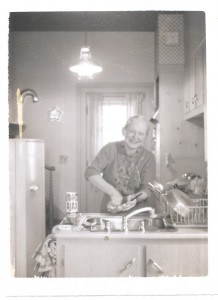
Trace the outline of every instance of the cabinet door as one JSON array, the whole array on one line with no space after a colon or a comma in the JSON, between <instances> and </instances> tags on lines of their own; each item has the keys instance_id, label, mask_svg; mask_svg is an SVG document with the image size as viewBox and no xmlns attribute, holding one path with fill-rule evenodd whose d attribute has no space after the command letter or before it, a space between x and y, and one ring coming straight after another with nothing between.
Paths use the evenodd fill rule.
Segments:
<instances>
[{"instance_id":1,"label":"cabinet door","mask_svg":"<svg viewBox=\"0 0 218 300\"><path fill-rule=\"evenodd\" d=\"M44 184L44 144L40 142L28 141L26 143L26 231L27 263L27 276L31 278L34 274L34 269L35 263L32 256L36 249L39 244L44 240L45 236L45 207Z\"/></svg>"},{"instance_id":2,"label":"cabinet door","mask_svg":"<svg viewBox=\"0 0 218 300\"><path fill-rule=\"evenodd\" d=\"M140 267L139 260L139 254L140 248L136 245L108 245L90 244L86 245L70 244L65 245L63 266L64 270L64 277L119 277L138 276Z\"/></svg>"},{"instance_id":3,"label":"cabinet door","mask_svg":"<svg viewBox=\"0 0 218 300\"><path fill-rule=\"evenodd\" d=\"M185 68L184 79L184 113L186 114L190 112L190 88L189 75L190 73L189 66L188 64Z\"/></svg>"},{"instance_id":4,"label":"cabinet door","mask_svg":"<svg viewBox=\"0 0 218 300\"><path fill-rule=\"evenodd\" d=\"M203 49L203 44L198 50L196 53L195 58L195 97L196 107L199 107L204 104L204 67L203 69L204 64Z\"/></svg>"},{"instance_id":5,"label":"cabinet door","mask_svg":"<svg viewBox=\"0 0 218 300\"><path fill-rule=\"evenodd\" d=\"M195 53L190 58L185 68L184 91L184 113L190 115L188 116L192 118L199 114L203 113L204 111L205 86L206 79L205 76L205 61L206 57L205 52L205 42L202 42L198 47Z\"/></svg>"},{"instance_id":6,"label":"cabinet door","mask_svg":"<svg viewBox=\"0 0 218 300\"><path fill-rule=\"evenodd\" d=\"M150 245L146 247L147 277L170 276L168 277L179 276L207 276L207 263L208 265L207 256L207 245Z\"/></svg>"},{"instance_id":7,"label":"cabinet door","mask_svg":"<svg viewBox=\"0 0 218 300\"><path fill-rule=\"evenodd\" d=\"M194 110L196 108L195 93L196 93L195 90L195 59L193 58L190 60L189 69L190 67L189 72L190 80L189 97L189 102L190 112Z\"/></svg>"}]
</instances>

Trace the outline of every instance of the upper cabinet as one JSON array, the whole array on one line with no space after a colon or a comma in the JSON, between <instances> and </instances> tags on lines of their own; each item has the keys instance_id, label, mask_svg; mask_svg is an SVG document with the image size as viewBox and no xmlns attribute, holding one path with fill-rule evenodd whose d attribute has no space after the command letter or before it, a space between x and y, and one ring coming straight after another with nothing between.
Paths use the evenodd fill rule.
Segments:
<instances>
[{"instance_id":1,"label":"upper cabinet","mask_svg":"<svg viewBox=\"0 0 218 300\"><path fill-rule=\"evenodd\" d=\"M186 61L185 67L184 88L184 111L186 120L196 117L204 113L205 106L206 100L206 93L205 89L206 73L205 67L206 63L205 38L198 46L193 54Z\"/></svg>"},{"instance_id":2,"label":"upper cabinet","mask_svg":"<svg viewBox=\"0 0 218 300\"><path fill-rule=\"evenodd\" d=\"M206 103L206 60L205 23L205 12L194 12L196 13L187 12L184 16L184 49L185 59L184 82L184 116L185 120L190 120L197 117L202 115L205 111Z\"/></svg>"}]
</instances>

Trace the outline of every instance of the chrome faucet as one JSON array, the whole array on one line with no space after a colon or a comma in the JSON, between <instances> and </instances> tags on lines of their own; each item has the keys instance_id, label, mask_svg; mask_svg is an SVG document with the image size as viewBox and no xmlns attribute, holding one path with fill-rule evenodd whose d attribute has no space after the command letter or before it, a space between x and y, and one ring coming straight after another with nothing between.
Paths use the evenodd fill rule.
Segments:
<instances>
[{"instance_id":1,"label":"chrome faucet","mask_svg":"<svg viewBox=\"0 0 218 300\"><path fill-rule=\"evenodd\" d=\"M160 196L160 199L163 200L163 201L165 205L165 211L167 215L168 215L170 211L170 207L166 197L167 193L163 185L160 183L156 181L151 182L153 183L149 182L148 184L152 190L158 192Z\"/></svg>"},{"instance_id":2,"label":"chrome faucet","mask_svg":"<svg viewBox=\"0 0 218 300\"><path fill-rule=\"evenodd\" d=\"M142 208L141 208L137 210L133 211L127 215L125 216L123 216L122 222L122 226L121 230L125 232L128 232L128 219L132 217L133 216L140 214L142 212L150 211L150 214L153 215L154 215L154 209L150 207L144 207Z\"/></svg>"}]
</instances>

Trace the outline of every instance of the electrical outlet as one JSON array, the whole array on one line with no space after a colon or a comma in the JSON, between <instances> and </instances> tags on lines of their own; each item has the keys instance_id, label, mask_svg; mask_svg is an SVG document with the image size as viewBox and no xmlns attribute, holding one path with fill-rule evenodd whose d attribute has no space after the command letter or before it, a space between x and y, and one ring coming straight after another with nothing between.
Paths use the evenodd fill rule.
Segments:
<instances>
[{"instance_id":1,"label":"electrical outlet","mask_svg":"<svg viewBox=\"0 0 218 300\"><path fill-rule=\"evenodd\" d=\"M179 37L178 32L174 31L169 31L171 32L165 32L165 44L171 46L177 46L179 43Z\"/></svg>"}]
</instances>

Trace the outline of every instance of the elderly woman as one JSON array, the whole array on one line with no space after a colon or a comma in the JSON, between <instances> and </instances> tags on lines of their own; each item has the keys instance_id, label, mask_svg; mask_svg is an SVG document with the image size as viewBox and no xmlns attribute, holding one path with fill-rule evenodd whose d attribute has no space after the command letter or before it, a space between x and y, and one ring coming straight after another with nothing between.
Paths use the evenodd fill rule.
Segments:
<instances>
[{"instance_id":1,"label":"elderly woman","mask_svg":"<svg viewBox=\"0 0 218 300\"><path fill-rule=\"evenodd\" d=\"M156 167L154 155L144 147L145 140L149 129L148 124L144 116L138 115L129 118L122 131L125 140L109 143L102 148L85 172L85 177L89 182L102 191L104 195L102 203L101 212L108 212L115 213L130 210L140 202L147 200L151 193L148 184L151 181L155 180L155 173ZM137 199L131 200L137 196Z\"/></svg>"}]
</instances>

